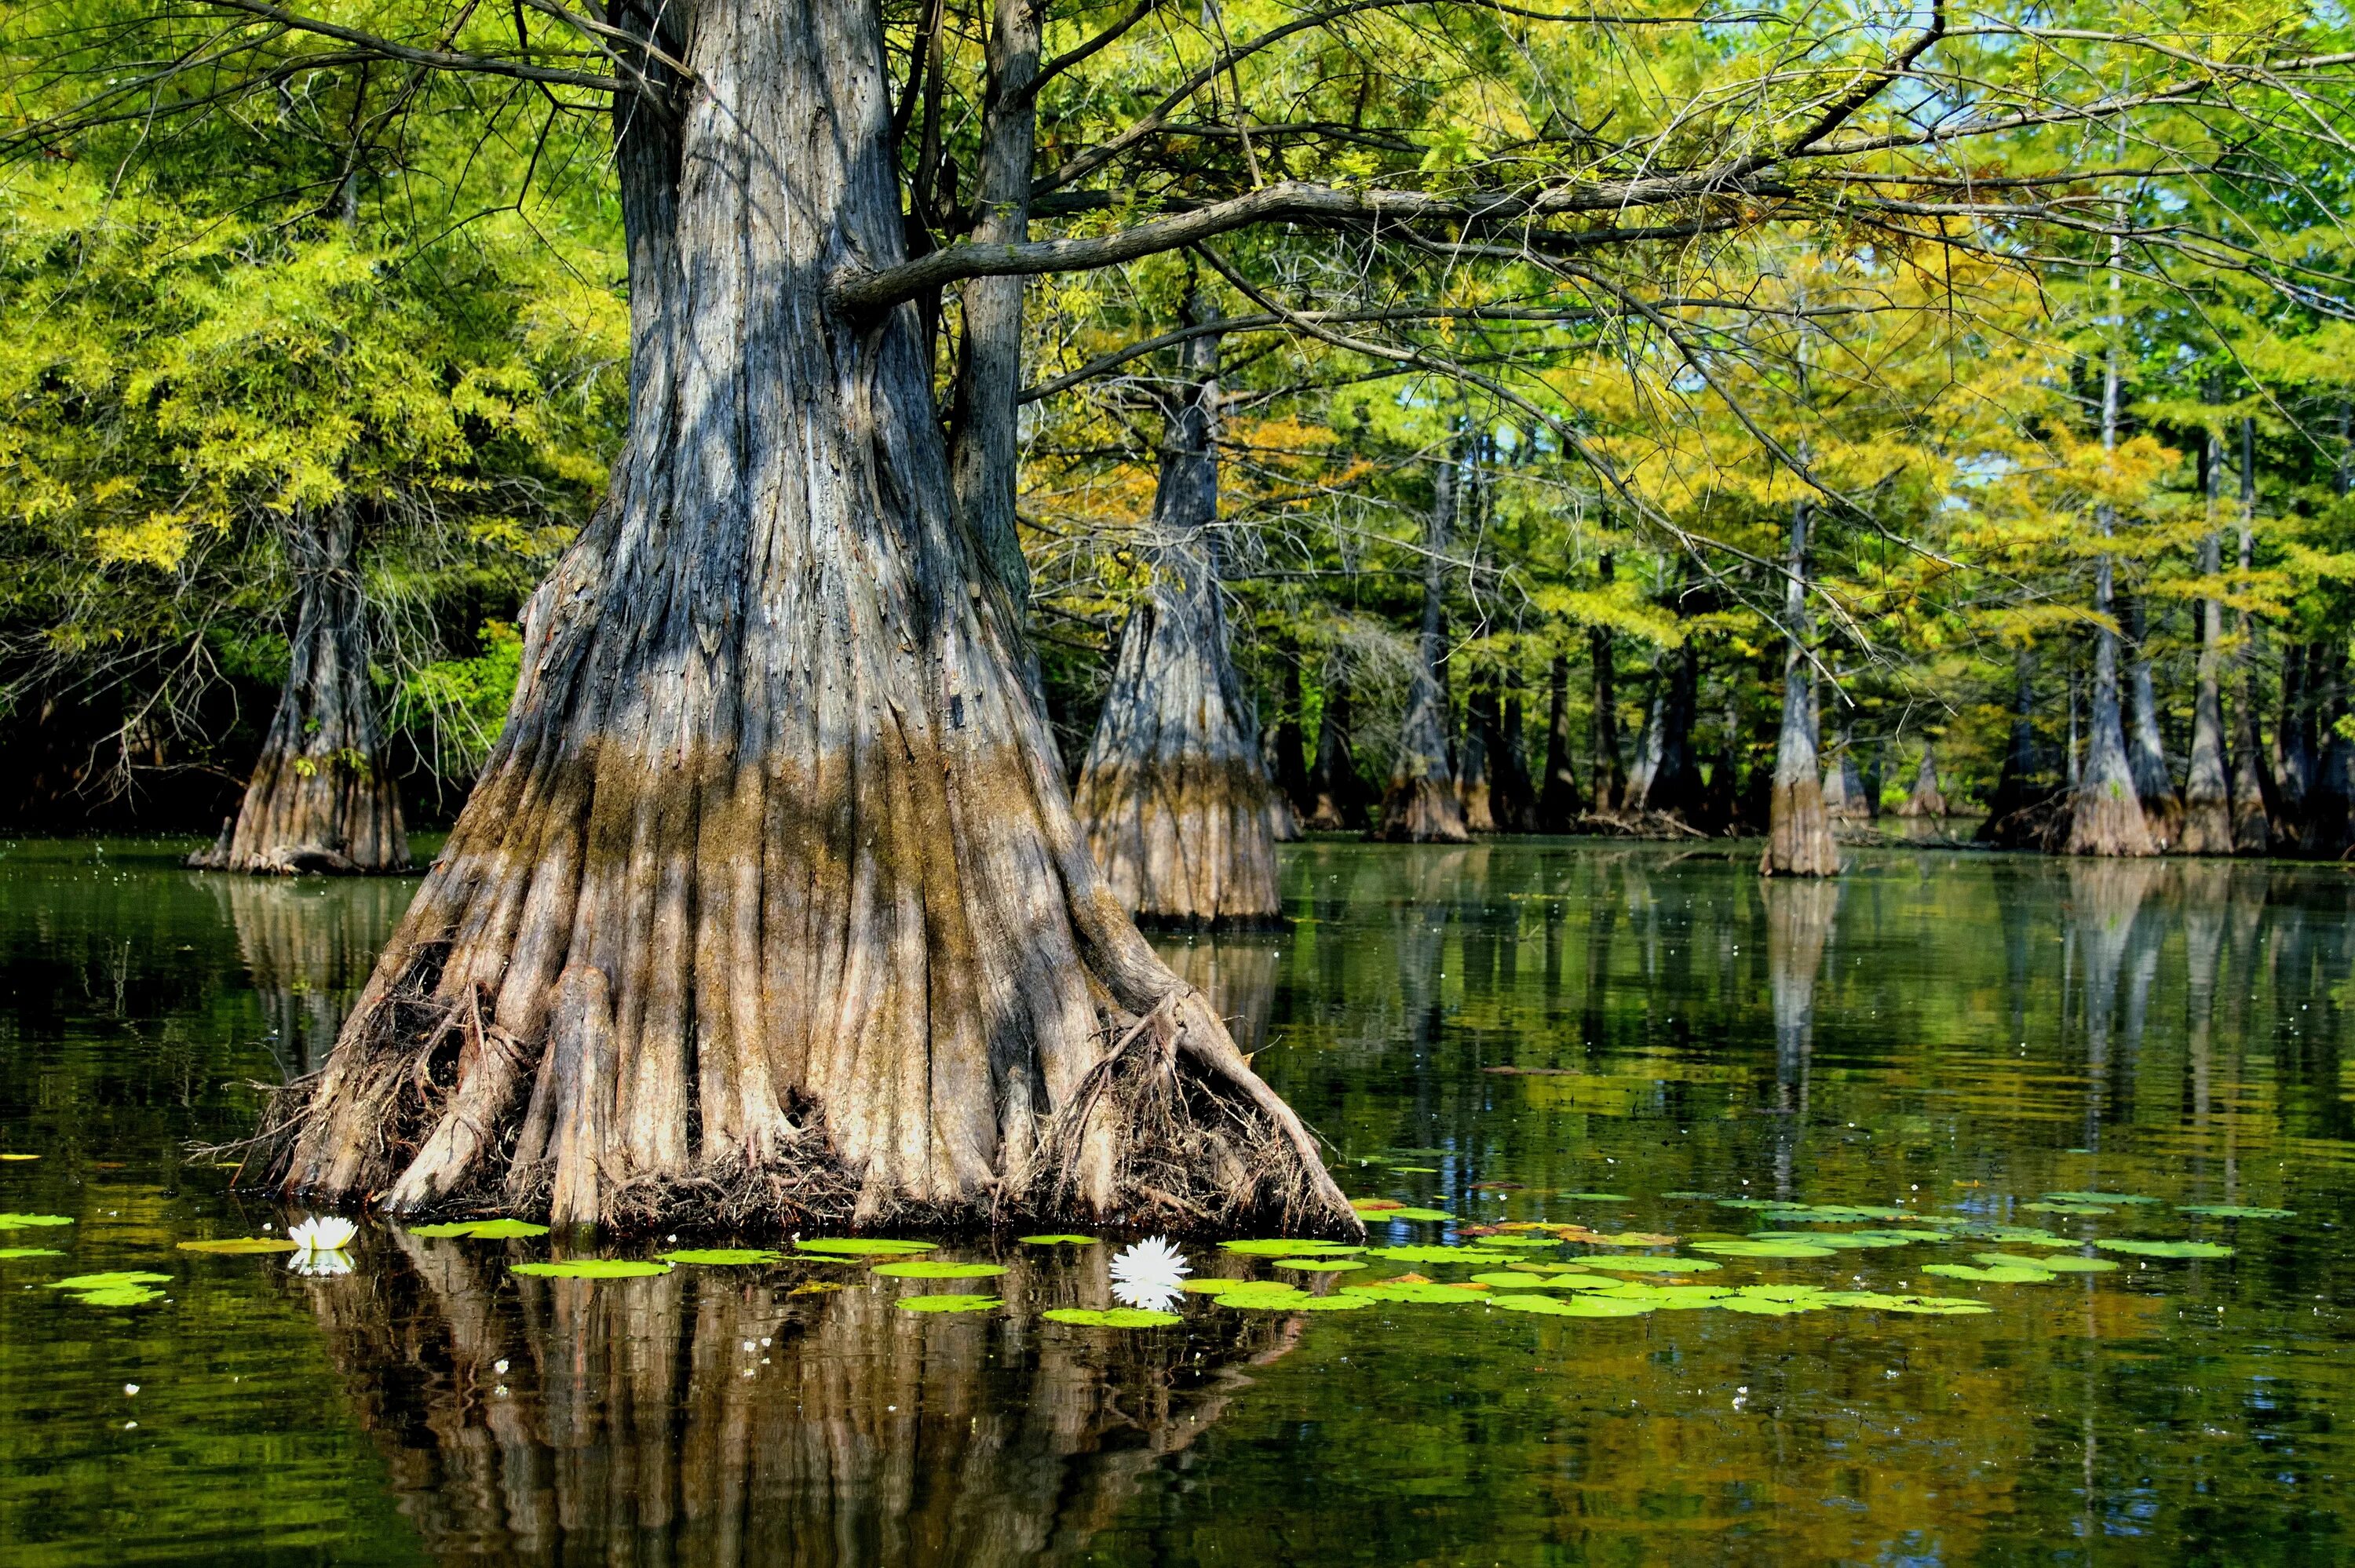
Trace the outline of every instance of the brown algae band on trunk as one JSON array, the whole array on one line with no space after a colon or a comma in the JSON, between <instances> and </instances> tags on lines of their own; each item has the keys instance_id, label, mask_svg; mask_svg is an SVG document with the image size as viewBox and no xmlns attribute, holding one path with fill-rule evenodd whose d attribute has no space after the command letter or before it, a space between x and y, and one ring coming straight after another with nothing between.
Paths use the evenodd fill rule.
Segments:
<instances>
[{"instance_id":1,"label":"brown algae band on trunk","mask_svg":"<svg viewBox=\"0 0 2355 1568\"><path fill-rule=\"evenodd\" d=\"M395 1213L489 1207L620 1225L1078 1219L1180 1228L1360 1234L1306 1127L1252 1070L1202 997L1158 961L1095 870L1071 809L1006 595L986 593L983 546L959 521L913 309L854 321L828 304L826 278L902 257L879 20L868 0L690 0L663 7L651 72L677 58L695 77L676 117L630 101L617 111L617 161L630 255L632 426L603 504L527 611L523 676L492 758L323 1069L274 1105L254 1162L290 1197L378 1202Z\"/></svg>"}]
</instances>

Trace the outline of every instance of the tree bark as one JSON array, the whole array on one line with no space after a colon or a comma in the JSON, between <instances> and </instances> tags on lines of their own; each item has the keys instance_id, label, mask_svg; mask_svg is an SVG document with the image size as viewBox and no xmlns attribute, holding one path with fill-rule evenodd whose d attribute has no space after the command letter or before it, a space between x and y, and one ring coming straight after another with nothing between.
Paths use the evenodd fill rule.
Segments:
<instances>
[{"instance_id":1,"label":"tree bark","mask_svg":"<svg viewBox=\"0 0 2355 1568\"><path fill-rule=\"evenodd\" d=\"M1567 655L1557 652L1551 662L1549 678L1549 718L1543 781L1540 787L1537 827L1540 832L1558 833L1569 832L1582 807L1572 758L1568 725L1569 662Z\"/></svg>"},{"instance_id":2,"label":"tree bark","mask_svg":"<svg viewBox=\"0 0 2355 1568\"><path fill-rule=\"evenodd\" d=\"M406 870L409 859L398 788L386 761L368 673L368 643L360 577L357 504L347 498L295 521L283 535L296 592L296 624L289 644L289 668L279 703L236 817L214 845L188 858L196 868L282 875L300 872L379 873Z\"/></svg>"},{"instance_id":3,"label":"tree bark","mask_svg":"<svg viewBox=\"0 0 2355 1568\"><path fill-rule=\"evenodd\" d=\"M1535 790L1524 762L1524 711L1518 675L1508 674L1503 683L1500 725L1488 747L1491 776L1491 803L1502 831L1518 832L1534 832L1536 810Z\"/></svg>"},{"instance_id":4,"label":"tree bark","mask_svg":"<svg viewBox=\"0 0 2355 1568\"><path fill-rule=\"evenodd\" d=\"M2268 855L2275 835L2273 824L2278 814L2277 794L2259 740L2253 674L2258 628L2245 608L2239 615L2239 645L2233 660L2233 712L2236 729L2232 749L2232 793L2233 844L2244 855ZM2245 589L2253 570L2255 491L2254 420L2243 418L2241 432L2238 561L2240 579Z\"/></svg>"},{"instance_id":5,"label":"tree bark","mask_svg":"<svg viewBox=\"0 0 2355 1568\"><path fill-rule=\"evenodd\" d=\"M2048 793L2038 785L2041 774L2033 726L2034 697L2034 652L2025 643L2015 651L2015 683L2012 717L2004 758L1995 789L1987 803L1987 815L1977 836L1985 842L2000 838L1999 824Z\"/></svg>"},{"instance_id":6,"label":"tree bark","mask_svg":"<svg viewBox=\"0 0 2355 1568\"><path fill-rule=\"evenodd\" d=\"M1270 771L1274 789L1292 808L1295 819L1308 810L1314 800L1305 744L1304 703L1298 651L1287 648L1284 664L1284 709L1273 730L1273 757Z\"/></svg>"},{"instance_id":7,"label":"tree bark","mask_svg":"<svg viewBox=\"0 0 2355 1568\"><path fill-rule=\"evenodd\" d=\"M1499 826L1494 808L1489 763L1492 744L1498 728L1494 685L1485 677L1475 682L1467 701L1462 739L1457 748L1456 793L1467 831L1477 833L1497 832Z\"/></svg>"},{"instance_id":8,"label":"tree bark","mask_svg":"<svg viewBox=\"0 0 2355 1568\"><path fill-rule=\"evenodd\" d=\"M1158 479L1146 547L1153 585L1129 618L1094 736L1076 789L1075 804L1098 865L1123 905L1146 923L1201 927L1273 923L1280 917L1273 816L1275 796L1263 766L1255 721L1230 658L1216 534L1219 507L1219 336L1206 334L1184 344L1180 390L1166 397ZM1189 326L1207 323L1209 307L1191 294L1183 313Z\"/></svg>"},{"instance_id":9,"label":"tree bark","mask_svg":"<svg viewBox=\"0 0 2355 1568\"><path fill-rule=\"evenodd\" d=\"M1351 699L1347 682L1337 677L1328 680L1320 717L1316 758L1312 779L1313 803L1305 826L1317 831L1338 831L1358 825L1365 802L1365 793L1350 747Z\"/></svg>"},{"instance_id":10,"label":"tree bark","mask_svg":"<svg viewBox=\"0 0 2355 1568\"><path fill-rule=\"evenodd\" d=\"M1444 601L1445 556L1452 545L1459 498L1460 451L1453 447L1435 472L1433 503L1426 521L1422 620L1400 747L1374 837L1387 842L1468 842L1470 836L1449 765L1447 745L1447 701L1441 671L1446 655Z\"/></svg>"},{"instance_id":11,"label":"tree bark","mask_svg":"<svg viewBox=\"0 0 2355 1568\"><path fill-rule=\"evenodd\" d=\"M2283 651L2278 708L2272 749L2282 817L2277 826L2282 835L2293 843L2303 819L2306 800L2313 777L2315 748L2313 713L2307 672L2317 659L2316 644L2290 643Z\"/></svg>"},{"instance_id":12,"label":"tree bark","mask_svg":"<svg viewBox=\"0 0 2355 1568\"><path fill-rule=\"evenodd\" d=\"M1785 592L1785 650L1782 709L1768 816L1768 835L1759 868L1763 875L1830 876L1838 874L1841 866L1823 797L1817 750L1817 716L1814 667L1806 646L1813 631L1806 582L1812 506L1803 500L1795 503L1789 532Z\"/></svg>"},{"instance_id":13,"label":"tree bark","mask_svg":"<svg viewBox=\"0 0 2355 1568\"><path fill-rule=\"evenodd\" d=\"M1826 811L1831 821L1865 821L1870 814L1856 756L1856 748L1850 730L1844 723L1838 734L1831 757L1826 762L1822 788Z\"/></svg>"},{"instance_id":14,"label":"tree bark","mask_svg":"<svg viewBox=\"0 0 2355 1568\"><path fill-rule=\"evenodd\" d=\"M672 0L656 41L696 81L677 118L623 103L616 148L632 286L631 429L603 505L527 611L523 676L495 754L323 1071L276 1105L255 1160L278 1190L321 1204L372 1199L389 1211L549 1212L563 1137L592 1137L593 1213L605 1224L789 1224L1064 1216L1167 1226L1361 1232L1299 1121L1251 1070L1206 1002L1154 956L1093 867L1021 668L1018 635L958 516L915 311L852 321L828 302L826 281L847 265L897 261L905 244L892 166L880 20L866 0ZM611 1065L610 1096L564 1076L559 1061L593 1054Z\"/></svg>"},{"instance_id":15,"label":"tree bark","mask_svg":"<svg viewBox=\"0 0 2355 1568\"><path fill-rule=\"evenodd\" d=\"M1589 776L1593 792L1593 809L1601 813L1614 811L1625 802L1626 779L1618 726L1615 685L1615 641L1608 627L1597 623L1588 629L1593 698L1590 735ZM1606 590L1614 578L1614 558L1607 552L1600 557L1598 577Z\"/></svg>"},{"instance_id":16,"label":"tree bark","mask_svg":"<svg viewBox=\"0 0 2355 1568\"><path fill-rule=\"evenodd\" d=\"M1631 779L1627 807L1673 817L1690 825L1703 816L1703 783L1693 744L1699 688L1698 649L1689 640L1679 648L1664 653L1659 662L1657 690L1639 769L1640 780Z\"/></svg>"},{"instance_id":17,"label":"tree bark","mask_svg":"<svg viewBox=\"0 0 2355 1568\"><path fill-rule=\"evenodd\" d=\"M2158 849L2164 851L2179 838L2184 808L2170 774L2158 716L2152 665L2146 652L2147 630L2143 601L2137 597L2126 599L2121 617L2133 649L2130 666L2133 723L2128 741L2129 761L2147 822Z\"/></svg>"},{"instance_id":18,"label":"tree bark","mask_svg":"<svg viewBox=\"0 0 2355 1568\"><path fill-rule=\"evenodd\" d=\"M1925 744L1913 785L1906 800L1896 809L1900 816L1915 819L1942 819L1948 814L1948 805L1940 787L1934 746Z\"/></svg>"},{"instance_id":19,"label":"tree bark","mask_svg":"<svg viewBox=\"0 0 2355 1568\"><path fill-rule=\"evenodd\" d=\"M2191 742L2183 801L2183 821L2179 848L2190 854L2230 854L2235 847L2222 698L2222 605L2211 595L2200 599L2200 642ZM2199 568L2203 577L2214 580L2222 572L2221 539L2211 526L2200 545ZM2202 453L2203 476L2212 519L2220 462L2216 439L2211 431Z\"/></svg>"},{"instance_id":20,"label":"tree bark","mask_svg":"<svg viewBox=\"0 0 2355 1568\"><path fill-rule=\"evenodd\" d=\"M2105 550L2096 559L2094 611L2098 622L2087 753L2073 792L2068 853L2074 854L2146 856L2159 853L2143 812L2126 745L2120 702L2113 556ZM2115 348L2105 356L2101 439L2105 452L2115 448L2119 417L2120 382ZM2099 531L2105 539L2115 531L2115 518L2105 503L2098 511Z\"/></svg>"}]
</instances>

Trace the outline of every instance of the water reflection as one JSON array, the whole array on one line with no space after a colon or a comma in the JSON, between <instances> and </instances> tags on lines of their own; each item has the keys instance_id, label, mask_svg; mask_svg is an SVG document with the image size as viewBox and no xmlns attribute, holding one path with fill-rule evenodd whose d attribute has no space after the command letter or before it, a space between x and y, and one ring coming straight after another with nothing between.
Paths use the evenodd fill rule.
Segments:
<instances>
[{"instance_id":1,"label":"water reflection","mask_svg":"<svg viewBox=\"0 0 2355 1568\"><path fill-rule=\"evenodd\" d=\"M682 1267L667 1277L612 1281L516 1277L477 1247L401 1239L398 1259L379 1249L370 1276L304 1286L356 1416L382 1451L398 1504L436 1561L489 1563L939 1565L951 1568L1070 1562L1119 1513L1145 1474L1192 1445L1250 1382L1246 1368L1283 1355L1297 1325L1231 1313L1178 1331L1117 1332L1037 1321L1039 1308L1105 1302L1103 1248L1076 1258L1019 1257L994 1286L1016 1313L963 1316L900 1311L891 1280L798 1296L774 1271Z\"/></svg>"},{"instance_id":2,"label":"water reflection","mask_svg":"<svg viewBox=\"0 0 2355 1568\"><path fill-rule=\"evenodd\" d=\"M1758 889L1764 905L1775 1057L1776 1111L1784 1119L1774 1150L1775 1196L1794 1197L1797 1151L1808 1113L1808 1079L1813 1044L1817 982L1839 903L1840 886L1836 881L1777 878L1762 880Z\"/></svg>"},{"instance_id":3,"label":"water reflection","mask_svg":"<svg viewBox=\"0 0 2355 1568\"><path fill-rule=\"evenodd\" d=\"M234 938L267 1022L269 1048L286 1077L299 1076L315 1068L333 1046L343 1022L415 889L410 879L364 878L335 879L207 875L190 878L208 892Z\"/></svg>"}]
</instances>

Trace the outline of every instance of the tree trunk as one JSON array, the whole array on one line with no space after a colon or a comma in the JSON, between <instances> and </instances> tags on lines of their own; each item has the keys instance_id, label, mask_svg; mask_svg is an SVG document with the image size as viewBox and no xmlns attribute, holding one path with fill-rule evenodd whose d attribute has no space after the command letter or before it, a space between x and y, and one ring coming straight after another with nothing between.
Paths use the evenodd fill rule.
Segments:
<instances>
[{"instance_id":1,"label":"tree trunk","mask_svg":"<svg viewBox=\"0 0 2355 1568\"><path fill-rule=\"evenodd\" d=\"M1536 810L1535 791L1524 762L1524 711L1518 675L1508 675L1504 688L1500 726L1488 746L1491 778L1491 804L1502 832L1534 832Z\"/></svg>"},{"instance_id":2,"label":"tree trunk","mask_svg":"<svg viewBox=\"0 0 2355 1568\"><path fill-rule=\"evenodd\" d=\"M2159 850L2164 851L2179 838L2184 808L2171 779L2158 717L2151 662L2146 654L2146 628L2143 603L2139 598L2128 598L2122 607L2122 620L2133 649L2130 668L2133 722L2128 742L2129 762L2147 823Z\"/></svg>"},{"instance_id":3,"label":"tree trunk","mask_svg":"<svg viewBox=\"0 0 2355 1568\"><path fill-rule=\"evenodd\" d=\"M1467 702L1462 740L1457 749L1456 792L1466 829L1474 832L1493 832L1499 830L1492 799L1493 788L1489 771L1489 758L1493 740L1498 728L1496 712L1496 695L1493 684L1485 677L1475 683Z\"/></svg>"},{"instance_id":4,"label":"tree trunk","mask_svg":"<svg viewBox=\"0 0 2355 1568\"><path fill-rule=\"evenodd\" d=\"M1544 773L1539 794L1537 827L1540 832L1558 833L1569 832L1582 808L1572 756L1568 729L1569 662L1567 655L1557 652L1551 662L1549 675L1549 715Z\"/></svg>"},{"instance_id":5,"label":"tree trunk","mask_svg":"<svg viewBox=\"0 0 2355 1568\"><path fill-rule=\"evenodd\" d=\"M1312 779L1313 802L1305 826L1317 831L1337 831L1356 826L1364 806L1364 791L1350 747L1351 700L1347 683L1337 677L1328 680L1320 717L1316 758Z\"/></svg>"},{"instance_id":6,"label":"tree trunk","mask_svg":"<svg viewBox=\"0 0 2355 1568\"><path fill-rule=\"evenodd\" d=\"M2094 609L2098 623L2087 754L2072 800L2072 824L2066 849L2073 854L2146 856L2158 851L2145 819L2126 745L2120 704L2113 558L2105 550L2096 561ZM2101 435L2105 453L2115 448L2119 413L2120 382L2115 348L2105 355ZM2114 532L2115 518L2105 503L2098 511L2099 531L2105 539Z\"/></svg>"},{"instance_id":7,"label":"tree trunk","mask_svg":"<svg viewBox=\"0 0 2355 1568\"><path fill-rule=\"evenodd\" d=\"M295 522L284 537L296 592L296 624L289 647L289 668L279 704L236 818L213 846L188 858L199 869L282 874L300 872L378 873L407 869L409 858L397 783L386 763L368 673L368 645L359 570L357 507L348 498Z\"/></svg>"},{"instance_id":8,"label":"tree trunk","mask_svg":"<svg viewBox=\"0 0 2355 1568\"><path fill-rule=\"evenodd\" d=\"M1913 785L1906 800L1898 809L1899 814L1910 818L1936 820L1949 815L1949 806L1940 786L1934 747L1925 744Z\"/></svg>"},{"instance_id":9,"label":"tree trunk","mask_svg":"<svg viewBox=\"0 0 2355 1568\"><path fill-rule=\"evenodd\" d=\"M1625 802L1626 780L1618 726L1615 685L1615 641L1608 627L1595 623L1588 630L1593 700L1590 736L1589 776L1593 789L1593 809L1599 812L1614 812ZM1614 558L1606 552L1599 560L1599 579L1606 590L1614 578Z\"/></svg>"},{"instance_id":10,"label":"tree trunk","mask_svg":"<svg viewBox=\"0 0 2355 1568\"><path fill-rule=\"evenodd\" d=\"M2232 797L2234 845L2244 855L2268 855L2275 836L2273 824L2279 815L2277 792L2266 768L2257 729L2253 672L2256 654L2257 625L2245 609L2239 615L2240 645L2233 659L2233 712L2236 730L2232 750ZM2244 418L2242 422L2238 543L2239 579L2245 588L2252 574L2255 495L2254 421Z\"/></svg>"},{"instance_id":11,"label":"tree trunk","mask_svg":"<svg viewBox=\"0 0 2355 1568\"><path fill-rule=\"evenodd\" d=\"M1158 478L1146 550L1154 581L1127 622L1100 719L1075 791L1075 805L1098 865L1115 894L1143 922L1193 927L1267 924L1280 917L1272 814L1273 792L1263 768L1255 723L1229 656L1216 532L1219 505L1217 433L1219 336L1189 338L1182 350L1182 389L1166 399ZM1207 321L1207 308L1190 295L1184 314L1188 325Z\"/></svg>"},{"instance_id":12,"label":"tree trunk","mask_svg":"<svg viewBox=\"0 0 2355 1568\"><path fill-rule=\"evenodd\" d=\"M2302 817L2314 770L2315 739L2307 671L2318 654L2315 644L2290 643L2283 651L2277 717L2272 750L2282 811L2279 831L2293 842Z\"/></svg>"},{"instance_id":13,"label":"tree trunk","mask_svg":"<svg viewBox=\"0 0 2355 1568\"><path fill-rule=\"evenodd\" d=\"M1374 837L1384 841L1466 842L1470 836L1448 763L1446 694L1441 677L1445 656L1444 589L1445 556L1452 544L1458 499L1460 454L1453 449L1435 472L1433 505L1426 522L1422 621L1397 758Z\"/></svg>"},{"instance_id":14,"label":"tree trunk","mask_svg":"<svg viewBox=\"0 0 2355 1568\"><path fill-rule=\"evenodd\" d=\"M915 310L849 320L827 296L840 268L896 262L905 245L891 161L879 19L865 0L673 0L657 42L696 79L676 119L625 101L616 114L633 324L631 429L604 504L527 612L524 673L495 754L319 1078L289 1087L256 1155L281 1191L322 1204L377 1198L390 1212L496 1208L571 1223L783 1224L1065 1216L1146 1225L1361 1232L1300 1122L1252 1073L1206 1002L1154 956L1093 867L1020 667L1019 638L957 515Z\"/></svg>"},{"instance_id":15,"label":"tree trunk","mask_svg":"<svg viewBox=\"0 0 2355 1568\"><path fill-rule=\"evenodd\" d=\"M1996 788L1987 801L1987 816L1978 836L1984 840L1992 836L1990 831L2006 818L2034 801L2044 793L2036 783L2041 774L2033 726L2033 701L2034 653L2024 644L2015 652L2015 689L2012 717L2006 751Z\"/></svg>"},{"instance_id":16,"label":"tree trunk","mask_svg":"<svg viewBox=\"0 0 2355 1568\"><path fill-rule=\"evenodd\" d=\"M1273 730L1273 757L1270 776L1276 790L1292 808L1295 818L1307 810L1314 799L1305 746L1304 702L1298 650L1286 648L1284 664L1284 709Z\"/></svg>"},{"instance_id":17,"label":"tree trunk","mask_svg":"<svg viewBox=\"0 0 2355 1568\"><path fill-rule=\"evenodd\" d=\"M2200 602L2200 633L2192 734L2183 804L2183 826L2178 847L2187 854L2229 854L2234 851L2230 779L2227 768L2221 681L2222 663L2222 605L2216 598L2204 596ZM2213 580L2222 571L2220 537L2212 530L2201 539L2198 566L2203 577ZM2212 464L2215 440L2210 436L2208 461Z\"/></svg>"},{"instance_id":18,"label":"tree trunk","mask_svg":"<svg viewBox=\"0 0 2355 1568\"><path fill-rule=\"evenodd\" d=\"M2347 713L2345 653L2328 648L2317 682L2318 730L2323 738L2307 799L2301 848L2307 854L2331 859L2340 858L2355 842L2355 744L2339 733L2338 721Z\"/></svg>"},{"instance_id":19,"label":"tree trunk","mask_svg":"<svg viewBox=\"0 0 2355 1568\"><path fill-rule=\"evenodd\" d=\"M1826 762L1822 789L1827 814L1831 821L1863 821L1869 817L1864 787L1855 756L1856 749L1850 730L1843 724L1833 747L1833 754Z\"/></svg>"},{"instance_id":20,"label":"tree trunk","mask_svg":"<svg viewBox=\"0 0 2355 1568\"><path fill-rule=\"evenodd\" d=\"M1768 815L1768 835L1759 868L1763 875L1830 876L1838 874L1840 863L1822 792L1817 750L1817 716L1814 667L1806 646L1813 629L1806 583L1808 536L1813 515L1809 503L1795 503L1790 528L1785 592L1785 651L1782 710Z\"/></svg>"},{"instance_id":21,"label":"tree trunk","mask_svg":"<svg viewBox=\"0 0 2355 1568\"><path fill-rule=\"evenodd\" d=\"M1669 816L1689 824L1702 817L1703 782L1693 746L1699 681L1697 648L1690 641L1661 656L1651 719L1639 766L1640 784L1631 779L1628 807Z\"/></svg>"}]
</instances>

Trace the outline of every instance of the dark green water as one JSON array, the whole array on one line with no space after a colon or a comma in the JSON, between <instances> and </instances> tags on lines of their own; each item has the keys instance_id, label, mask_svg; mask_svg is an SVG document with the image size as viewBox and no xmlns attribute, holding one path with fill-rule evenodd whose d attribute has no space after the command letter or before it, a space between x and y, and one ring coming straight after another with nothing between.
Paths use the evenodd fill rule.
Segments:
<instances>
[{"instance_id":1,"label":"dark green water","mask_svg":"<svg viewBox=\"0 0 2355 1568\"><path fill-rule=\"evenodd\" d=\"M1878 1204L2093 1238L2205 1238L2237 1249L2223 1259L2143 1259L2043 1284L1977 1284L1920 1273L1990 1244L1934 1242L1796 1261L1730 1260L1705 1283L1796 1282L1977 1298L1985 1316L1917 1317L1848 1308L1764 1318L1709 1309L1590 1320L1391 1302L1357 1312L1243 1313L1189 1298L1183 1327L1124 1333L1042 1321L1044 1307L1105 1305L1104 1254L1005 1246L1008 1274L974 1287L803 1263L594 1282L512 1276L545 1242L430 1241L366 1226L346 1277L303 1279L278 1256L197 1255L178 1241L284 1227L287 1214L239 1204L191 1143L244 1132L257 1090L321 1052L410 885L248 882L184 874L155 846L13 843L0 863L0 1210L77 1221L0 1236L64 1255L0 1259L0 1563L236 1563L1502 1564L1698 1563L2306 1563L2355 1558L2353 1453L2335 1414L2355 1393L2346 1006L2355 949L2355 878L2318 868L2079 865L1926 852L1866 853L1838 890L1762 885L1743 862L1646 848L1549 843L1434 852L1304 845L1287 862L1295 928L1280 938L1170 946L1181 969L1213 991L1270 1078L1342 1152L1345 1187L1483 1221L1543 1219L1698 1237L1764 1228L1751 1214L1668 1192ZM63 1276L129 1268L166 1275L158 1300L109 1308L47 1287ZM2163 1200L2083 1217L2020 1208L2051 1190L2105 1190ZM899 1311L899 1295L982 1288L1010 1307L969 1317ZM2176 1206L2222 1202L2296 1210L2290 1220L2205 1219ZM1398 1224L1376 1239L1438 1243L1454 1226ZM1325 1293L1398 1269L1386 1260L1310 1286ZM1195 1246L1203 1273L1268 1272Z\"/></svg>"}]
</instances>

